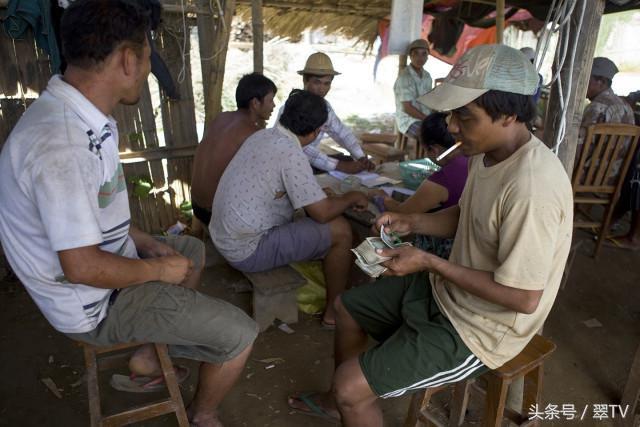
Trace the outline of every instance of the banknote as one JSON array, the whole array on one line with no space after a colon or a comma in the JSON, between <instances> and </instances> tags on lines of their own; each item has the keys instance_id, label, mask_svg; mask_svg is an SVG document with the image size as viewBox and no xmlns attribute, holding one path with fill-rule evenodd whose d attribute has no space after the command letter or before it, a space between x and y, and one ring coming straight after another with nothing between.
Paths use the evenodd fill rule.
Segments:
<instances>
[{"instance_id":1,"label":"banknote","mask_svg":"<svg viewBox=\"0 0 640 427\"><path fill-rule=\"evenodd\" d=\"M387 270L387 268L377 264L372 265L368 265L363 263L358 259L356 259L355 264L361 269L368 275L373 278L377 278Z\"/></svg>"}]
</instances>

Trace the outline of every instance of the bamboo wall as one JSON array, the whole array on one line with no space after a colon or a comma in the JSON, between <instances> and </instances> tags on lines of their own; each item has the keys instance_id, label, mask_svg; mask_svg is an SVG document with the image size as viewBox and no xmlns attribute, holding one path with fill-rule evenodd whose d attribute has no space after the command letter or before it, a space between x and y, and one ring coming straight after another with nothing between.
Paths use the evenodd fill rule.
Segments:
<instances>
[{"instance_id":1,"label":"bamboo wall","mask_svg":"<svg viewBox=\"0 0 640 427\"><path fill-rule=\"evenodd\" d=\"M131 212L133 224L150 233L162 232L177 221L179 216L179 205L185 200L190 200L190 187L193 155L198 142L193 89L191 78L190 38L191 28L197 25L199 34L219 34L221 29L227 28L213 9L195 8L187 4L187 14L180 5L165 4L162 27L155 45L167 64L178 86L180 97L179 101L168 99L160 90L160 98L153 97L149 84L145 85L139 103L135 106L121 106L112 114L118 123L119 135L119 149L128 185ZM48 56L36 46L32 36L24 40L12 40L0 28L0 138L0 149L13 127L25 109L45 87L50 75ZM202 61L203 75L206 69L211 76L211 68L217 64L216 80L207 82L204 97L208 116L220 110L220 99L213 99L211 94L221 92L228 37L227 33L225 37L204 37L206 46L200 46L200 53L217 52L216 63ZM138 177L145 177L151 179L154 188L147 197L139 197L134 194L132 181ZM161 130L156 125L156 114L161 114ZM223 5L234 7L235 2L226 0ZM150 76L151 87L155 86L155 78ZM159 146L162 138L165 146Z\"/></svg>"}]
</instances>

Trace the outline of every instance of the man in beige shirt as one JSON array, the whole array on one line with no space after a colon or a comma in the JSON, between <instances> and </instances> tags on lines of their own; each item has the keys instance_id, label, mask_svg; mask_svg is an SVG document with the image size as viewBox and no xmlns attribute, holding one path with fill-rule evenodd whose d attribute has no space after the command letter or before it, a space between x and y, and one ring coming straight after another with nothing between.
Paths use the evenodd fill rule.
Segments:
<instances>
[{"instance_id":1,"label":"man in beige shirt","mask_svg":"<svg viewBox=\"0 0 640 427\"><path fill-rule=\"evenodd\" d=\"M571 243L573 213L570 182L560 162L546 146L528 131L526 124L536 114L532 98L538 83L537 71L521 52L503 45L484 45L468 50L453 68L444 83L419 100L434 110L451 111L449 130L470 160L468 180L459 204L432 214L411 214L386 213L377 219L377 227L403 234L412 233L455 238L450 259L446 260L413 247L403 247L379 251L380 255L392 257L385 265L387 278L346 291L336 302L337 323L335 372L330 392L297 394L290 398L289 405L303 413L319 413L326 417L340 418L345 426L382 426L382 415L376 400L470 378L500 366L518 354L542 325L553 305ZM370 349L367 345L368 334L380 343Z\"/></svg>"}]
</instances>

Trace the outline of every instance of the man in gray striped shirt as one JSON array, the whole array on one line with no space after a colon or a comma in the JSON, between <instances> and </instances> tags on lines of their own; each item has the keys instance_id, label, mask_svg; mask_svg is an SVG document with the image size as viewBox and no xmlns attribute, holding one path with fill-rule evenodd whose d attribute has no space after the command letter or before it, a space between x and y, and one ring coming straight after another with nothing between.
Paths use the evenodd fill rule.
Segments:
<instances>
[{"instance_id":1,"label":"man in gray striped shirt","mask_svg":"<svg viewBox=\"0 0 640 427\"><path fill-rule=\"evenodd\" d=\"M242 311L232 305L195 291L203 264L204 248L201 241L188 237L160 241L131 226L126 184L118 152L118 130L111 114L118 104L134 105L150 71L150 47L145 34L149 26L147 14L135 4L122 0L82 0L73 3L64 13L61 24L62 46L68 65L63 75L53 76L44 92L24 114L9 137L0 155L0 239L10 264L44 315L54 328L75 340L99 346L133 342L169 344L170 355L201 361L198 390L188 409L191 426L219 426L216 408L242 371L257 333L256 324ZM128 365L136 377L124 382L111 382L120 391L153 391L158 388L159 364L150 344L139 348ZM177 376L184 380L187 371L178 369Z\"/></svg>"}]
</instances>

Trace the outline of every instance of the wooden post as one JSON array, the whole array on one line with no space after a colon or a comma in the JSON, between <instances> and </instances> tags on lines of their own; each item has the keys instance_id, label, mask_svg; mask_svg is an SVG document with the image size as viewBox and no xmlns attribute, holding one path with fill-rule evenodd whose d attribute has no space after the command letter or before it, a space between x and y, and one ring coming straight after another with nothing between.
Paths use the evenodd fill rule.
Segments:
<instances>
[{"instance_id":1,"label":"wooden post","mask_svg":"<svg viewBox=\"0 0 640 427\"><path fill-rule=\"evenodd\" d=\"M561 143L558 155L568 175L572 176L574 160L577 146L579 129L583 112L581 107L585 98L601 19L604 10L605 0L594 0L587 3L580 32L578 35L578 27L582 6L581 2L577 3L570 22L570 37L568 43L569 49L568 56L561 71L561 77L565 88L571 75L571 92L566 113L566 130L564 138ZM551 88L544 128L544 140L547 145L553 146L558 135L562 107L559 101L557 81ZM573 70L570 70L570 58L574 44L575 44L575 55ZM558 49L563 43L564 33L558 40ZM579 43L575 43L576 35Z\"/></svg>"},{"instance_id":2,"label":"wooden post","mask_svg":"<svg viewBox=\"0 0 640 427\"><path fill-rule=\"evenodd\" d=\"M408 55L399 55L398 74L407 66L407 61Z\"/></svg>"},{"instance_id":3,"label":"wooden post","mask_svg":"<svg viewBox=\"0 0 640 427\"><path fill-rule=\"evenodd\" d=\"M253 46L253 56L254 72L259 73L263 73L263 19L262 10L263 4L262 0L252 0L252 24Z\"/></svg>"},{"instance_id":4,"label":"wooden post","mask_svg":"<svg viewBox=\"0 0 640 427\"><path fill-rule=\"evenodd\" d=\"M235 7L235 0L221 0L219 4L214 1L213 5L221 4L222 10L214 10L215 15L198 14L197 20L204 95L205 113L205 134L208 125L217 114L221 112L221 100L226 58L230 34L231 22ZM207 0L198 0L198 6L210 9L212 4ZM218 12L222 16L217 16Z\"/></svg>"},{"instance_id":5,"label":"wooden post","mask_svg":"<svg viewBox=\"0 0 640 427\"><path fill-rule=\"evenodd\" d=\"M496 25L497 43L502 44L504 39L505 17L505 0L496 0Z\"/></svg>"}]
</instances>

